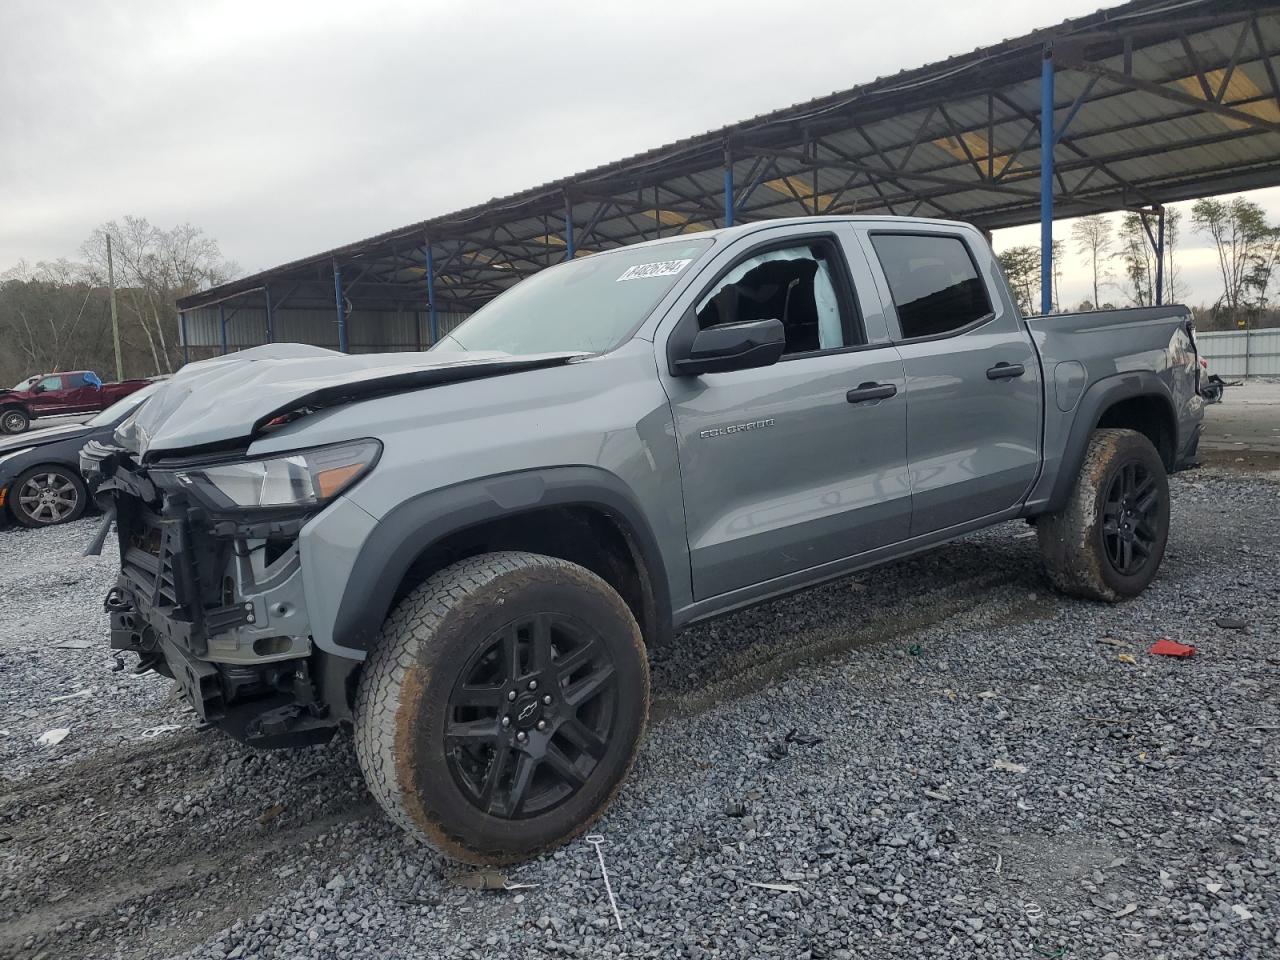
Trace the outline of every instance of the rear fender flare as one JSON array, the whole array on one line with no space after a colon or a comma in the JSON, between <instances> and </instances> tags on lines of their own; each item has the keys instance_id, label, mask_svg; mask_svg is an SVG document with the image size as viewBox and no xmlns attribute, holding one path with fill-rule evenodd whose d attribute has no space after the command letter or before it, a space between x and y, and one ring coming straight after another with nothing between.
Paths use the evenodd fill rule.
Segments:
<instances>
[{"instance_id":1,"label":"rear fender flare","mask_svg":"<svg viewBox=\"0 0 1280 960\"><path fill-rule=\"evenodd\" d=\"M642 563L655 631L659 638L671 634L671 589L658 543L630 489L616 475L595 466L568 466L528 470L470 481L418 495L398 505L380 519L362 545L339 603L332 630L333 646L363 660L391 609L396 591L414 561L431 546L446 537L482 523L548 507L580 506L598 509L615 521Z\"/></svg>"},{"instance_id":2,"label":"rear fender flare","mask_svg":"<svg viewBox=\"0 0 1280 960\"><path fill-rule=\"evenodd\" d=\"M1099 380L1088 387L1077 405L1060 464L1045 510L1050 513L1061 509L1068 500L1087 452L1090 437L1106 411L1117 403L1138 397L1153 396L1161 400L1167 408L1174 433L1174 450L1178 448L1176 435L1178 424L1168 387L1153 371L1136 371L1116 375Z\"/></svg>"}]
</instances>

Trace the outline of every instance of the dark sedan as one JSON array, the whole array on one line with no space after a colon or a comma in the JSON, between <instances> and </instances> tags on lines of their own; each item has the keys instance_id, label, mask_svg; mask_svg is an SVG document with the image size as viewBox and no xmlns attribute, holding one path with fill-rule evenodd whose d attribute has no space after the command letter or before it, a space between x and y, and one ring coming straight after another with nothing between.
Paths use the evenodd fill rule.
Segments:
<instances>
[{"instance_id":1,"label":"dark sedan","mask_svg":"<svg viewBox=\"0 0 1280 960\"><path fill-rule=\"evenodd\" d=\"M88 492L79 471L79 451L90 439L109 440L115 428L160 386L154 383L121 399L84 424L71 424L0 438L0 526L12 519L27 527L51 526L79 519L89 504Z\"/></svg>"}]
</instances>

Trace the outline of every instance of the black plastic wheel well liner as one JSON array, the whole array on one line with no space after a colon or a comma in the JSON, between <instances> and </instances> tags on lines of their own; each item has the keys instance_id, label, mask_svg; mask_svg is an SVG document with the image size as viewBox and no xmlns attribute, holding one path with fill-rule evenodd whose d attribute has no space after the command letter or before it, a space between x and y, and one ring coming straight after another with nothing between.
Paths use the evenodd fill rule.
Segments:
<instances>
[{"instance_id":1,"label":"black plastic wheel well liner","mask_svg":"<svg viewBox=\"0 0 1280 960\"><path fill-rule=\"evenodd\" d=\"M632 609L648 644L671 634L671 600L666 571L657 542L627 486L615 475L596 467L576 466L529 470L467 482L410 498L385 515L364 543L342 595L333 629L334 644L348 649L369 650L394 602L437 570L465 557L495 550L518 549L555 556L587 567L615 588Z\"/></svg>"},{"instance_id":2,"label":"black plastic wheel well liner","mask_svg":"<svg viewBox=\"0 0 1280 960\"><path fill-rule=\"evenodd\" d=\"M1094 430L1108 427L1133 429L1151 439L1168 471L1172 472L1178 447L1177 420L1167 386L1150 370L1116 375L1101 380L1088 387L1077 408L1046 511L1056 511L1064 506L1074 486Z\"/></svg>"}]
</instances>

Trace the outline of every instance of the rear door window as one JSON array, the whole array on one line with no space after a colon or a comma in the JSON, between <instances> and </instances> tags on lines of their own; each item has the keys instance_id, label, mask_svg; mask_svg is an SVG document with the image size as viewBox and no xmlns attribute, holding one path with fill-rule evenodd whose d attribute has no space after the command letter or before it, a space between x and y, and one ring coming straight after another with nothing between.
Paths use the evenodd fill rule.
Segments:
<instances>
[{"instance_id":1,"label":"rear door window","mask_svg":"<svg viewBox=\"0 0 1280 960\"><path fill-rule=\"evenodd\" d=\"M947 335L991 316L993 312L987 291L966 244L958 237L918 234L871 234L871 241L888 282L897 312L902 339L906 340Z\"/></svg>"}]
</instances>

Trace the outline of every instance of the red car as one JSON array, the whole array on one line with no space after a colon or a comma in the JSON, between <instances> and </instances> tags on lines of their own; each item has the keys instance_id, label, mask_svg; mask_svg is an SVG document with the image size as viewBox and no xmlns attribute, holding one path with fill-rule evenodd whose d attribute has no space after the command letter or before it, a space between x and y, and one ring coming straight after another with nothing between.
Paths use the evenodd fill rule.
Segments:
<instances>
[{"instance_id":1,"label":"red car","mask_svg":"<svg viewBox=\"0 0 1280 960\"><path fill-rule=\"evenodd\" d=\"M137 379L105 384L94 371L81 370L36 375L26 379L10 390L0 390L0 433L17 434L27 430L32 419L55 416L96 413L105 409L124 397L146 386L151 381L144 379Z\"/></svg>"}]
</instances>

